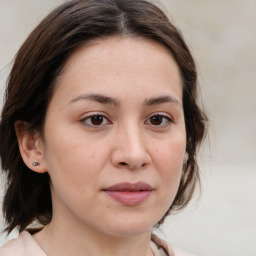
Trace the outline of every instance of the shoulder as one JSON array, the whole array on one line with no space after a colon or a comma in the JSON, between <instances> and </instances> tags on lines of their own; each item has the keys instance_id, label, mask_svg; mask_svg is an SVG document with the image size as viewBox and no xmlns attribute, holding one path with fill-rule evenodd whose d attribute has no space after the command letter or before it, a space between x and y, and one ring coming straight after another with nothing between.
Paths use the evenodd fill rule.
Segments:
<instances>
[{"instance_id":1,"label":"shoulder","mask_svg":"<svg viewBox=\"0 0 256 256\"><path fill-rule=\"evenodd\" d=\"M46 256L39 246L33 238L28 232L24 231L18 237L18 238L13 239L8 242L2 247L0 249L0 256L35 256L33 255L42 256Z\"/></svg>"},{"instance_id":2,"label":"shoulder","mask_svg":"<svg viewBox=\"0 0 256 256\"><path fill-rule=\"evenodd\" d=\"M174 256L197 256L194 254L192 254L184 251L178 248L174 247L172 247L172 248L174 252Z\"/></svg>"},{"instance_id":3,"label":"shoulder","mask_svg":"<svg viewBox=\"0 0 256 256\"><path fill-rule=\"evenodd\" d=\"M170 244L156 236L157 235L152 234L151 239L154 243L156 245L157 249L154 250L155 256L196 256L196 255L186 252L178 248L174 247Z\"/></svg>"}]
</instances>

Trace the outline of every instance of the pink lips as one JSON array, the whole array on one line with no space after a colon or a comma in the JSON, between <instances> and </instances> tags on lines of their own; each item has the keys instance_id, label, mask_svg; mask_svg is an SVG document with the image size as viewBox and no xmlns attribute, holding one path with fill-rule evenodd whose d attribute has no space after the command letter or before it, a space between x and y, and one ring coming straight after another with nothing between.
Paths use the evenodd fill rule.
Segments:
<instances>
[{"instance_id":1,"label":"pink lips","mask_svg":"<svg viewBox=\"0 0 256 256\"><path fill-rule=\"evenodd\" d=\"M146 200L149 197L153 190L151 186L143 182L138 182L136 183L119 183L112 186L104 190L107 194L115 200L126 205L131 206L135 206L140 204Z\"/></svg>"}]
</instances>

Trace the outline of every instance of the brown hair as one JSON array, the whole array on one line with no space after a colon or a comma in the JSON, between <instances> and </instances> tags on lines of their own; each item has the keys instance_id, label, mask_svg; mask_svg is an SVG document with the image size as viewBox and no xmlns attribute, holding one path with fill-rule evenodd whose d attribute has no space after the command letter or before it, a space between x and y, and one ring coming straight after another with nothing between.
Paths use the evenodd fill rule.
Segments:
<instances>
[{"instance_id":1,"label":"brown hair","mask_svg":"<svg viewBox=\"0 0 256 256\"><path fill-rule=\"evenodd\" d=\"M102 0L98 1L92 0L73 0L65 3L51 12L34 30L21 47L16 56L9 78L5 96L5 102L2 112L0 127L0 154L2 162L2 169L6 173L7 181L3 205L3 211L7 226L6 231L11 232L16 226L21 232L35 219L44 226L51 221L52 213L52 207L49 183L49 177L47 173L39 174L32 171L25 165L20 154L14 127L14 123L19 119L28 123L30 131L42 131L44 123L47 107L53 93L56 79L70 55L77 49L92 40L119 34L134 37L142 37L157 41L169 49L179 66L183 82L183 104L187 137L187 151L189 159L184 169L177 194L173 203L166 214L158 224L162 223L171 210L178 210L182 208L190 201L196 185L199 181L199 172L196 157L199 146L204 136L207 118L198 105L197 92L197 73L193 58L180 33L159 8L147 0Z\"/></svg>"}]
</instances>

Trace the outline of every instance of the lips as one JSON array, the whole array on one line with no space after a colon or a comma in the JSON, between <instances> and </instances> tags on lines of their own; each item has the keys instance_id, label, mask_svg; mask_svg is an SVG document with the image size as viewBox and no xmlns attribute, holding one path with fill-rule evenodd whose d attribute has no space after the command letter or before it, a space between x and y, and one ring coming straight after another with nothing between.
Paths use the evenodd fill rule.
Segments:
<instances>
[{"instance_id":1,"label":"lips","mask_svg":"<svg viewBox=\"0 0 256 256\"><path fill-rule=\"evenodd\" d=\"M125 205L130 206L134 206L142 204L151 194L153 190L153 189L149 184L142 182L138 182L136 183L119 183L105 189L103 191L109 196L113 199Z\"/></svg>"}]
</instances>

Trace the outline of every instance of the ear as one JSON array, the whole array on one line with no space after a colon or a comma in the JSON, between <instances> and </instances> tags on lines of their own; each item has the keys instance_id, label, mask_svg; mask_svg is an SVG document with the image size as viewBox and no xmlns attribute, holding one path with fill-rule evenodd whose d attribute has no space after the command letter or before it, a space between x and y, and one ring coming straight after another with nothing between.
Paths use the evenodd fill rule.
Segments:
<instances>
[{"instance_id":1,"label":"ear","mask_svg":"<svg viewBox=\"0 0 256 256\"><path fill-rule=\"evenodd\" d=\"M186 152L183 159L183 164L186 164L189 158L189 156L187 152Z\"/></svg>"},{"instance_id":2,"label":"ear","mask_svg":"<svg viewBox=\"0 0 256 256\"><path fill-rule=\"evenodd\" d=\"M24 162L29 169L38 173L42 173L47 172L47 170L43 152L44 153L42 140L38 133L36 132L31 133L28 128L28 123L22 121L18 121L16 122L15 123L15 128L16 134L18 141L20 153Z\"/></svg>"}]
</instances>

